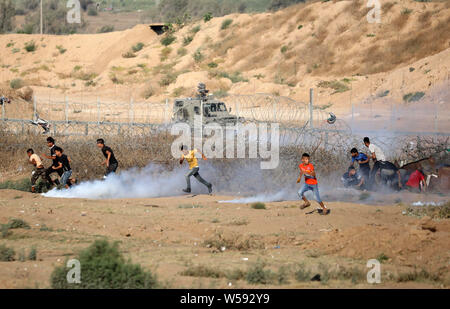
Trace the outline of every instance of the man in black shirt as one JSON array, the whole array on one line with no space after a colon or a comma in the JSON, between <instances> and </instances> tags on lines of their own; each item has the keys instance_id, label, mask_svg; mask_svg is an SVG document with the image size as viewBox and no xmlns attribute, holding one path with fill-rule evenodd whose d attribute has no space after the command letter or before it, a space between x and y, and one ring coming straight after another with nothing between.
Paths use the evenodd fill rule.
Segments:
<instances>
[{"instance_id":1,"label":"man in black shirt","mask_svg":"<svg viewBox=\"0 0 450 309\"><path fill-rule=\"evenodd\" d=\"M106 159L101 165L106 165L105 179L110 173L115 173L118 167L118 162L114 155L114 154L111 148L105 145L105 143L103 139L98 139L97 141L97 145L101 150L103 154Z\"/></svg>"},{"instance_id":2,"label":"man in black shirt","mask_svg":"<svg viewBox=\"0 0 450 309\"><path fill-rule=\"evenodd\" d=\"M51 166L45 170L45 179L51 184L59 185L59 181L57 180L53 181L50 176L52 173L57 172L60 177L61 177L63 173L62 170L58 169L54 169L52 168L58 165L58 161L55 153L55 149L57 146L55 145L55 141L52 137L48 137L47 140L47 145L50 149L50 156L43 154L42 153L42 157L44 157L53 161Z\"/></svg>"},{"instance_id":3,"label":"man in black shirt","mask_svg":"<svg viewBox=\"0 0 450 309\"><path fill-rule=\"evenodd\" d=\"M69 180L72 174L72 169L71 171L70 163L71 161L69 157L64 154L63 153L63 149L59 147L55 146L54 149L56 155L57 161L57 165L52 167L55 170L61 170L62 172L61 181L61 185L66 186L64 187L69 188Z\"/></svg>"}]
</instances>

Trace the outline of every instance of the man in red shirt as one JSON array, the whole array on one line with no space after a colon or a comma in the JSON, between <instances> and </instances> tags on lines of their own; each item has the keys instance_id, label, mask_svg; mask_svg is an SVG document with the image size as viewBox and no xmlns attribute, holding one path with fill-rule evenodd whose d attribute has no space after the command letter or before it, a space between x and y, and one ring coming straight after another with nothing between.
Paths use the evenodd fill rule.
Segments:
<instances>
[{"instance_id":1,"label":"man in red shirt","mask_svg":"<svg viewBox=\"0 0 450 309\"><path fill-rule=\"evenodd\" d=\"M299 197L303 198L304 204L299 208L303 209L311 205L304 195L305 192L310 190L314 193L316 200L322 208L322 215L328 215L329 211L325 206L320 197L318 187L318 182L316 178L316 174L313 165L309 162L310 158L309 154L305 153L302 156L302 164L299 164L300 174L297 180L297 184L301 182L302 175L304 174L305 178L305 182L302 187L298 192Z\"/></svg>"},{"instance_id":2,"label":"man in red shirt","mask_svg":"<svg viewBox=\"0 0 450 309\"><path fill-rule=\"evenodd\" d=\"M425 191L426 187L425 177L424 176L419 170L415 170L409 177L409 178L406 184L406 188L413 192L420 193L421 191Z\"/></svg>"}]
</instances>

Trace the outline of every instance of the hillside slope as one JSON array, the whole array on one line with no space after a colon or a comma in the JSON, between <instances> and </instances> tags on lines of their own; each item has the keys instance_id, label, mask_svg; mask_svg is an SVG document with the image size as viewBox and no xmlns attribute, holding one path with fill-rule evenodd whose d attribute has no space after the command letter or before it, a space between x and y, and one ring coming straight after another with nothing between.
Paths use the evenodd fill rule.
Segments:
<instances>
[{"instance_id":1,"label":"hillside slope","mask_svg":"<svg viewBox=\"0 0 450 309\"><path fill-rule=\"evenodd\" d=\"M161 45L161 38L145 25L140 25L128 30L103 34L59 36L50 36L9 34L0 36L0 81L7 86L10 80L20 78L33 87L37 96L46 96L52 89L52 95L65 94L129 100L131 96L139 100L158 101L168 96L191 95L197 82L205 82L212 92L249 94L259 92L288 96L305 102L308 98L309 88L317 88L318 104L349 108L349 102L358 102L380 91L389 91L389 95L400 103L406 93L420 91L427 93L431 88L448 84L450 61L450 2L421 3L410 0L383 3L380 25L367 23L365 0L319 2L291 7L274 13L250 14L235 14L213 19L207 23L201 21L188 25L174 33L175 42L167 46ZM24 43L34 41L37 47L34 52L25 52ZM145 45L137 52L130 51L139 41Z\"/></svg>"}]
</instances>

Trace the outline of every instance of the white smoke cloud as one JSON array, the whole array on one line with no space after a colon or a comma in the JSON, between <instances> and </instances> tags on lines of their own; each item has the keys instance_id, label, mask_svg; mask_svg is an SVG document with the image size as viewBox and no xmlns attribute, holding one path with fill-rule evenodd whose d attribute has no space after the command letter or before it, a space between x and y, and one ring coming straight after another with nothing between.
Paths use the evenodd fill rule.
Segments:
<instances>
[{"instance_id":1,"label":"white smoke cloud","mask_svg":"<svg viewBox=\"0 0 450 309\"><path fill-rule=\"evenodd\" d=\"M83 182L68 189L59 190L54 189L42 195L47 197L68 198L110 199L123 198L150 198L154 197L179 195L183 193L181 190L185 188L186 184L184 175L186 171L183 169L176 169L168 172L163 166L150 164L142 169L131 169L115 175L111 175L104 180L96 180Z\"/></svg>"}]
</instances>

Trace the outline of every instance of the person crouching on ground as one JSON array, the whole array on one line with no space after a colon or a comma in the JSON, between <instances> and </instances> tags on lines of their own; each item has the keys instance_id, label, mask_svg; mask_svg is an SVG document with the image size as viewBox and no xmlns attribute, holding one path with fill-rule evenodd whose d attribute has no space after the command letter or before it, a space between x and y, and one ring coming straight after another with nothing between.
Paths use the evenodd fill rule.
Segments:
<instances>
[{"instance_id":1,"label":"person crouching on ground","mask_svg":"<svg viewBox=\"0 0 450 309\"><path fill-rule=\"evenodd\" d=\"M185 175L187 184L187 188L182 190L187 193L191 193L191 188L190 177L193 176L200 182L205 185L208 189L209 193L212 193L212 185L205 180L200 176L199 171L198 161L196 157L196 153L200 153L204 161L208 159L200 152L196 149L189 151L185 145L181 146L182 155L180 161L181 165L185 159L188 162L190 171Z\"/></svg>"},{"instance_id":2,"label":"person crouching on ground","mask_svg":"<svg viewBox=\"0 0 450 309\"><path fill-rule=\"evenodd\" d=\"M415 170L409 177L408 181L406 183L406 188L410 191L416 193L425 192L426 190L426 184L424 174L419 170Z\"/></svg>"},{"instance_id":3,"label":"person crouching on ground","mask_svg":"<svg viewBox=\"0 0 450 309\"><path fill-rule=\"evenodd\" d=\"M352 166L350 166L347 173L346 171L342 177L341 178L342 183L343 181L344 187L353 187L360 190L364 190L365 188L365 176L364 176Z\"/></svg>"},{"instance_id":4,"label":"person crouching on ground","mask_svg":"<svg viewBox=\"0 0 450 309\"><path fill-rule=\"evenodd\" d=\"M101 165L106 165L106 171L104 175L105 179L109 174L114 173L115 173L118 167L118 162L116 158L115 157L114 153L110 147L106 146L104 140L102 139L98 139L97 141L97 145L101 150L103 154L106 159L105 160Z\"/></svg>"},{"instance_id":5,"label":"person crouching on ground","mask_svg":"<svg viewBox=\"0 0 450 309\"><path fill-rule=\"evenodd\" d=\"M29 158L29 163L33 165L35 167L32 173L31 182L32 185L31 190L34 194L36 192L36 188L35 188L37 180L38 180L40 176L42 179L46 180L45 173L46 171L44 167L41 159L38 155L34 153L33 148L32 150L31 148L27 150L27 154Z\"/></svg>"},{"instance_id":6,"label":"person crouching on ground","mask_svg":"<svg viewBox=\"0 0 450 309\"><path fill-rule=\"evenodd\" d=\"M56 170L60 170L62 171L62 175L60 180L60 184L68 189L69 187L69 180L72 174L72 171L70 165L71 159L63 153L63 149L59 147L55 147L55 152L57 159L57 166L53 167Z\"/></svg>"},{"instance_id":7,"label":"person crouching on ground","mask_svg":"<svg viewBox=\"0 0 450 309\"><path fill-rule=\"evenodd\" d=\"M316 200L322 208L322 215L328 215L329 211L325 206L321 199L319 194L318 183L316 176L315 170L313 164L310 163L310 157L308 153L304 153L301 159L302 163L299 164L300 174L297 180L297 184L301 182L302 175L304 174L305 178L305 182L301 188L298 192L299 197L303 198L304 204L300 206L300 209L303 209L311 205L305 196L305 192L310 190L314 192Z\"/></svg>"}]
</instances>

